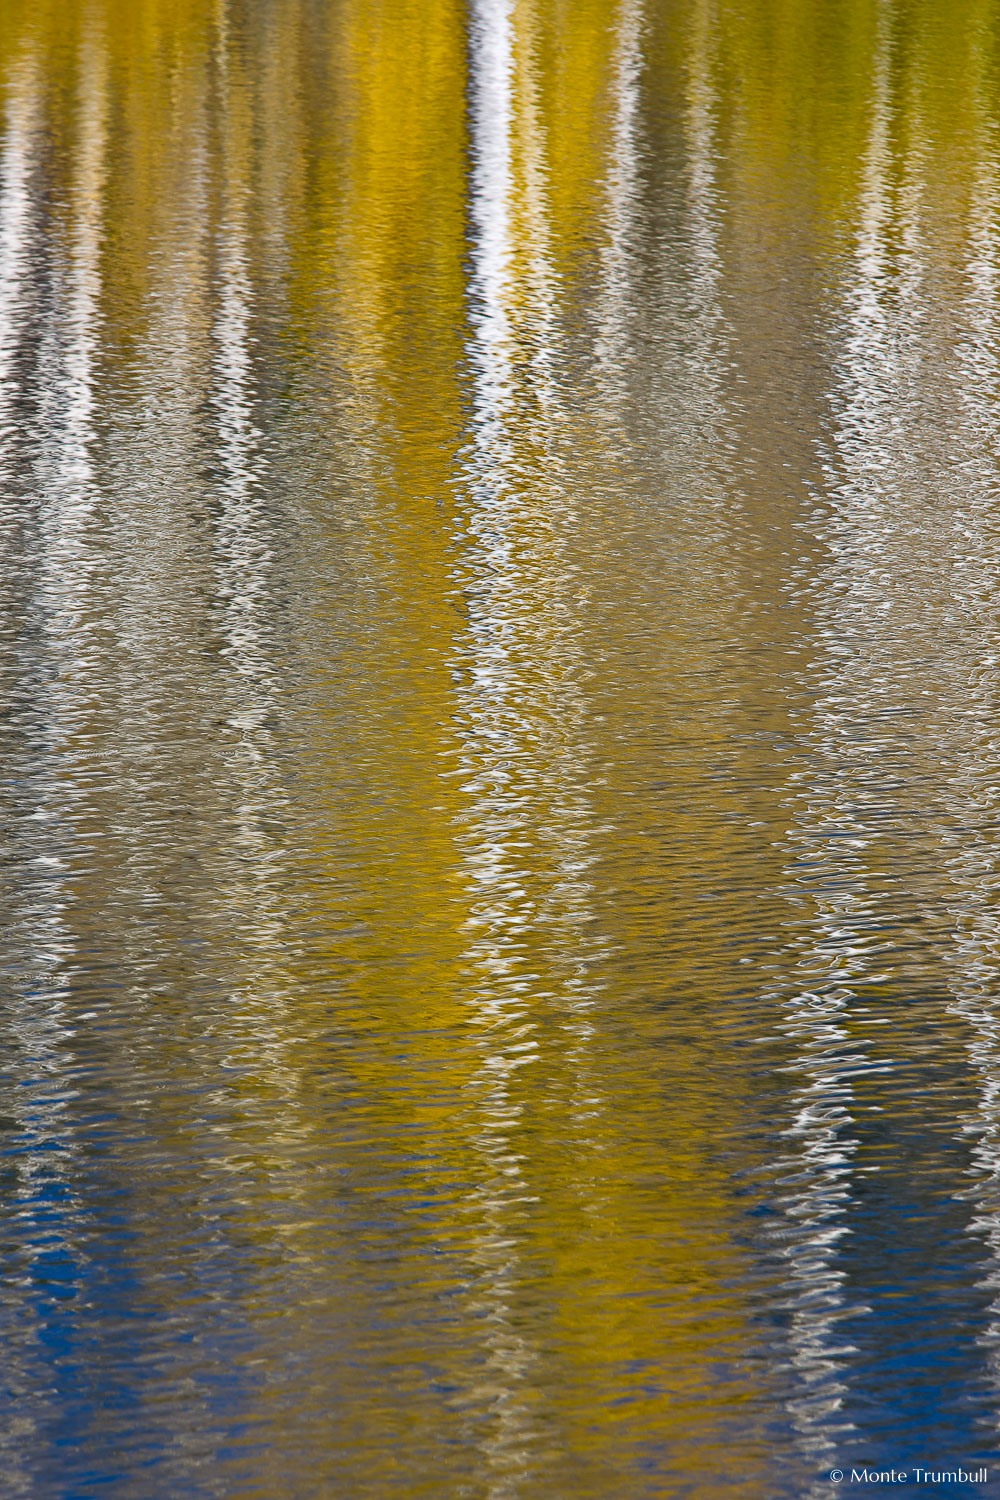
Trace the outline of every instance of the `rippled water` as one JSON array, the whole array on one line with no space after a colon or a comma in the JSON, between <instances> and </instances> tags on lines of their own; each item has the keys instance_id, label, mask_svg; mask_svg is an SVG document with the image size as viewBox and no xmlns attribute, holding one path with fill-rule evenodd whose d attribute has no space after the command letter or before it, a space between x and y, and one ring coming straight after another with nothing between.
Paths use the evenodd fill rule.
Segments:
<instances>
[{"instance_id":1,"label":"rippled water","mask_svg":"<svg viewBox=\"0 0 1000 1500\"><path fill-rule=\"evenodd\" d=\"M1000 1464L1000 10L985 0L5 0L0 17L0 777L2 792L0 1491L6 1497L630 1500L652 1496L827 1497L830 1469ZM935 1494L988 1494L991 1484L943 1482Z\"/></svg>"}]
</instances>

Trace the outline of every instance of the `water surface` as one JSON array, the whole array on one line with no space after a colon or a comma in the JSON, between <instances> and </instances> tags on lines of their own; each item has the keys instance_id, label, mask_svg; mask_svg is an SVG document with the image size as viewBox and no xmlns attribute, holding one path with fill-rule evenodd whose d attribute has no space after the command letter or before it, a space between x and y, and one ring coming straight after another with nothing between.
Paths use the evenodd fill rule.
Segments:
<instances>
[{"instance_id":1,"label":"water surface","mask_svg":"<svg viewBox=\"0 0 1000 1500\"><path fill-rule=\"evenodd\" d=\"M0 9L0 1127L1 1488L5 1497L567 1500L828 1497L831 1468L1000 1465L1000 774L1000 11L984 0L98 0L7 0Z\"/></svg>"}]
</instances>

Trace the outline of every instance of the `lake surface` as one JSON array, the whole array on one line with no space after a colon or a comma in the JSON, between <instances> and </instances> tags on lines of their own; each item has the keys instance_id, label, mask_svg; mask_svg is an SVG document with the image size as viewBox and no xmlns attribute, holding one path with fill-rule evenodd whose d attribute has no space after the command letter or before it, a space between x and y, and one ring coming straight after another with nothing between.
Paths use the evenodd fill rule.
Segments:
<instances>
[{"instance_id":1,"label":"lake surface","mask_svg":"<svg viewBox=\"0 0 1000 1500\"><path fill-rule=\"evenodd\" d=\"M991 1481L922 1483L940 1496L996 1494L1000 1450L1000 7L983 0L8 0L0 8L0 1349L0 1494L8 1500L342 1500L814 1500L851 1490L851 1466L936 1471L993 1464Z\"/></svg>"}]
</instances>

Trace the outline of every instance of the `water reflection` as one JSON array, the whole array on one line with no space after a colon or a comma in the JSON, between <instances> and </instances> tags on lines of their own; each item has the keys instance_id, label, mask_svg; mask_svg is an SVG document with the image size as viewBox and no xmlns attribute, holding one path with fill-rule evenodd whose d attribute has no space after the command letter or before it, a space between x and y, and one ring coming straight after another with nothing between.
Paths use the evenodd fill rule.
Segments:
<instances>
[{"instance_id":1,"label":"water reflection","mask_svg":"<svg viewBox=\"0 0 1000 1500\"><path fill-rule=\"evenodd\" d=\"M11 1494L473 1496L822 1495L834 1463L964 1460L996 1449L997 1256L993 843L997 220L992 31L976 7L802 6L457 0L244 4L231 0L83 1L0 13L0 657L4 698L2 920L3 1325L10 1415L0 1439Z\"/></svg>"},{"instance_id":2,"label":"water reflection","mask_svg":"<svg viewBox=\"0 0 1000 1500\"><path fill-rule=\"evenodd\" d=\"M247 219L250 207L249 148L253 101L229 54L228 12L220 12L216 57L217 87L225 104L221 204L213 254L215 305L211 330L214 422L218 473L212 522L214 565L211 597L227 680L225 725L227 794L233 805L233 836L222 881L220 921L241 931L245 967L231 1021L233 1038L252 1039L252 1055L240 1057L239 1046L227 1055L227 1066L245 1065L255 1074L275 1066L281 1075L281 1036L265 1042L269 1029L289 1025L282 1001L281 953L286 922L278 891L286 879L282 846L271 830L281 826L285 799L275 761L282 703L279 683L280 607L274 596L275 542L270 533L278 507L268 497L268 475L261 451L263 434L254 420L253 293L250 277Z\"/></svg>"},{"instance_id":3,"label":"water reflection","mask_svg":"<svg viewBox=\"0 0 1000 1500\"><path fill-rule=\"evenodd\" d=\"M920 1451L932 1396L919 1378L897 1391L898 1369L877 1325L902 1303L923 1349L940 1361L941 1403L957 1399L947 1380L956 1345L978 1299L970 1281L963 1287L922 1286L920 1307L898 1278L869 1277L865 1297L849 1291L856 1263L889 1236L876 1214L889 1170L909 1179L946 1171L952 1148L939 1139L937 1163L921 1158L907 1142L910 1132L945 1132L968 1083L951 1073L945 1101L926 1078L921 1025L947 1030L935 959L942 938L933 875L912 860L913 850L939 837L929 774L936 715L953 665L938 636L947 585L935 551L939 497L950 489L935 439L938 400L948 398L926 290L943 271L926 239L925 135L918 123L925 105L918 74L893 88L893 62L899 40L890 6L880 15L855 243L832 344L832 443L824 450L823 535L829 558L813 594L821 652L815 660L814 756L799 778L805 805L794 835L795 877L807 894L815 926L799 964L808 987L796 1005L808 1044L802 1070L814 1073L799 1126L805 1135L815 1237L807 1279L808 1421L820 1463L879 1442L895 1453ZM948 1201L931 1204L915 1185L906 1219L908 1243L881 1253L902 1271L925 1236L935 1244L957 1217ZM919 1126L899 1103L907 1079L926 1091ZM858 1380L864 1379L870 1412L862 1434L855 1416ZM980 1440L972 1426L966 1439L971 1449ZM962 1171L960 1152L949 1170Z\"/></svg>"},{"instance_id":4,"label":"water reflection","mask_svg":"<svg viewBox=\"0 0 1000 1500\"><path fill-rule=\"evenodd\" d=\"M962 542L954 561L953 614L971 649L950 710L956 736L948 798L951 825L945 836L945 866L954 885L949 902L954 930L952 986L956 1010L968 1027L968 1049L978 1082L978 1099L962 1125L972 1147L967 1194L975 1210L968 1230L984 1237L990 1253L980 1284L992 1297L980 1339L987 1353L991 1382L997 1390L998 1299L997 1140L998 1121L997 1028L992 982L997 952L992 839L993 795L991 767L995 764L995 679L996 643L992 612L996 586L993 461L995 449L993 414L999 388L995 344L1000 269L995 174L997 155L996 122L989 117L987 74L981 64L973 71L973 139L977 164L971 185L968 241L964 258L963 337L957 349L960 378L955 426L968 457L956 497L954 524ZM981 1438L985 1448L995 1444L995 1409Z\"/></svg>"},{"instance_id":5,"label":"water reflection","mask_svg":"<svg viewBox=\"0 0 1000 1500\"><path fill-rule=\"evenodd\" d=\"M635 226L640 194L639 119L642 49L643 9L638 0L623 0L616 15L611 79L612 113L606 176L606 242L602 251L596 356L604 382L623 381L630 351L628 333L631 288L634 278Z\"/></svg>"},{"instance_id":6,"label":"water reflection","mask_svg":"<svg viewBox=\"0 0 1000 1500\"><path fill-rule=\"evenodd\" d=\"M790 836L794 860L789 873L804 889L811 913L809 942L797 960L803 988L791 998L786 1026L799 1052L794 1069L803 1078L793 1097L794 1119L787 1132L792 1148L781 1206L790 1224L781 1250L790 1265L792 1366L803 1385L790 1404L807 1454L817 1472L835 1465L854 1426L845 1412L848 1390L844 1377L858 1348L850 1341L855 1319L872 1311L862 1300L848 1297L841 1242L850 1233L858 1150L856 1076L892 1065L872 1056L865 1026L851 1025L862 990L874 981L872 939L877 899L870 888L868 862L876 834L866 813L883 795L875 736L885 719L881 680L868 677L873 650L867 592L886 549L888 494L871 474L881 438L879 407L893 380L885 311L888 202L889 52L887 11L881 12L857 240L846 296L846 335L842 356L834 501L824 532L830 577L821 592L815 702L815 759L801 778L802 811Z\"/></svg>"},{"instance_id":7,"label":"water reflection","mask_svg":"<svg viewBox=\"0 0 1000 1500\"><path fill-rule=\"evenodd\" d=\"M464 804L459 842L470 886L466 957L469 1015L478 1035L479 1066L464 1090L473 1111L468 1129L483 1162L470 1204L479 1220L474 1258L479 1274L469 1312L490 1326L486 1398L495 1420L484 1447L491 1496L515 1495L552 1460L534 1412L543 1383L537 1372L538 1351L519 1329L518 1307L530 1274L518 1249L525 1221L538 1199L526 1174L525 1129L535 1112L533 1074L568 1068L563 1124L581 1152L593 1152L592 1123L599 1110L588 1055L594 1031L588 982L589 810L586 793L586 706L579 688L584 672L573 623L580 590L561 540L572 521L572 503L561 485L557 434L563 417L553 373L558 361L545 145L539 114L537 36L527 14L484 0L473 12L471 60L473 183L470 208L474 231L470 307L473 406L471 439L463 471L468 488L458 583L468 612L468 643L454 661L460 681L455 712L462 732L459 772Z\"/></svg>"},{"instance_id":8,"label":"water reflection","mask_svg":"<svg viewBox=\"0 0 1000 1500\"><path fill-rule=\"evenodd\" d=\"M75 1033L69 978L80 963L72 913L82 853L94 837L93 778L87 774L95 680L100 681L95 579L100 557L97 530L98 495L91 457L94 444L92 368L97 341L98 255L105 140L105 84L99 45L90 44L81 54L82 83L74 102L80 146L69 194L66 234L49 254L37 193L43 137L37 58L21 56L9 89L0 207L3 289L0 293L0 470L3 474L5 773L4 984L6 1007L5 1128L10 1140L6 1203L16 1234L7 1270L20 1295L2 1308L10 1394L3 1441L5 1474L12 1494L33 1493L32 1466L23 1456L64 1413L52 1398L52 1346L68 1336L72 1320L66 1313L87 1273L83 1144L73 1122L74 1081L64 1067ZM40 306L31 293L41 263L49 279L51 302Z\"/></svg>"}]
</instances>

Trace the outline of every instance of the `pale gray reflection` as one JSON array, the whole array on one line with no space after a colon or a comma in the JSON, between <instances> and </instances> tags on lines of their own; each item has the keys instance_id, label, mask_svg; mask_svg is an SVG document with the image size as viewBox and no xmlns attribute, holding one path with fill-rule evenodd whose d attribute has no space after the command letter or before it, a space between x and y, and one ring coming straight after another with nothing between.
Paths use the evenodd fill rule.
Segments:
<instances>
[{"instance_id":1,"label":"pale gray reflection","mask_svg":"<svg viewBox=\"0 0 1000 1500\"><path fill-rule=\"evenodd\" d=\"M810 911L791 981L784 1031L796 1048L788 1158L779 1167L780 1202L785 1219L781 1252L788 1268L790 1365L796 1389L788 1404L806 1457L819 1469L830 1466L853 1425L842 1411L847 1390L844 1378L856 1351L847 1322L870 1310L848 1294L838 1254L848 1226L857 1151L855 1075L889 1066L858 1041L846 1024L862 983L876 982L875 905L867 870L875 838L870 815L882 795L884 773L877 730L883 711L883 683L870 669L874 655L885 646L869 588L891 535L886 479L874 477L882 450L883 418L893 390L893 346L884 309L891 202L887 178L890 118L888 16L881 11L858 227L847 281L834 453L827 464L831 510L824 532L829 559L814 587L821 651L813 666L816 696L807 769L793 776L792 789L799 803L789 836L790 878L801 886Z\"/></svg>"},{"instance_id":2,"label":"pale gray reflection","mask_svg":"<svg viewBox=\"0 0 1000 1500\"><path fill-rule=\"evenodd\" d=\"M473 879L483 892L473 951L476 962L502 977L511 964L503 949L504 915L520 885L504 848L504 812L491 806L490 789L500 771L500 788L510 779L501 766L492 767L497 749L509 751L509 737L487 708L503 680L507 643L503 638L507 622L493 621L491 603L493 580L508 570L511 547L502 497L489 472L505 445L504 426L511 409L513 368L512 329L506 299L512 251L511 201L512 185L513 41L511 7L503 0L478 0L472 14L473 182L471 204L474 232L472 289L473 357L475 364L475 496L470 528L484 577L470 579L486 590L482 603L468 591L475 667L486 713L472 701L466 710L475 751L465 755L466 795L474 799L473 827L479 836L466 853ZM522 1391L537 1355L512 1318L518 1258L510 1234L510 1219L527 1196L522 1157L513 1140L522 1106L509 1096L511 1071L532 1061L537 1048L522 985L512 993L477 984L474 1019L484 1032L481 1069L468 1083L479 1125L472 1141L483 1161L483 1178L473 1192L474 1253L481 1275L480 1311L490 1329L488 1379L478 1399L495 1417L484 1444L491 1500L515 1494L537 1439ZM485 734L485 766L477 772L478 733L480 717Z\"/></svg>"},{"instance_id":3,"label":"pale gray reflection","mask_svg":"<svg viewBox=\"0 0 1000 1500\"><path fill-rule=\"evenodd\" d=\"M686 148L682 232L685 261L682 290L685 338L681 387L685 392L682 419L674 430L683 447L689 430L696 426L701 435L700 474L692 475L691 516L701 535L707 535L709 547L700 581L710 599L735 559L732 510L739 490L724 452L733 424L727 377L732 367L733 333L721 301L723 204L718 182L720 155L718 116L720 104L717 81L719 22L712 0L696 0L689 23L690 31L685 54L685 93L683 121Z\"/></svg>"},{"instance_id":4,"label":"pale gray reflection","mask_svg":"<svg viewBox=\"0 0 1000 1500\"><path fill-rule=\"evenodd\" d=\"M800 1050L793 1071L801 1080L792 1101L799 1111L785 1133L789 1155L777 1163L778 1198L785 1220L778 1247L788 1272L785 1287L790 1324L787 1336L794 1393L787 1402L807 1460L820 1467L837 1458L837 1444L853 1426L841 1415L846 1389L842 1376L845 1361L856 1350L838 1325L866 1309L849 1304L844 1291L845 1273L836 1265L839 1242L848 1231L844 1215L851 1198L852 1165L857 1146L853 1133L851 1072L866 1060L852 1052L843 1019L852 994L832 985L824 990L799 992L790 1001L785 1033ZM830 922L831 969L836 969L839 959L837 915L833 909L818 915Z\"/></svg>"},{"instance_id":5,"label":"pale gray reflection","mask_svg":"<svg viewBox=\"0 0 1000 1500\"><path fill-rule=\"evenodd\" d=\"M222 680L226 799L231 808L231 828L218 878L218 925L238 934L242 961L225 1024L233 1043L225 1062L282 1083L287 1104L293 1076L282 1060L281 1038L297 1031L281 1022L287 986L281 963L285 918L281 887L285 874L284 848L272 830L280 827L286 802L276 764L281 699L274 585L275 550L261 430L254 417L255 374L252 354L254 295L248 259L247 219L251 198L253 100L247 83L230 57L229 6L220 3L217 30L217 68L224 137L222 203L215 241L216 282L212 337L212 408L216 421L216 450L220 476L215 492L212 593L225 670ZM280 1133L292 1128L285 1118Z\"/></svg>"},{"instance_id":6,"label":"pale gray reflection","mask_svg":"<svg viewBox=\"0 0 1000 1500\"><path fill-rule=\"evenodd\" d=\"M4 1483L11 1494L31 1494L34 1478L18 1459L27 1438L47 1419L51 1381L36 1365L46 1362L31 1309L40 1313L50 1279L72 1264L78 1277L87 1258L83 1232L86 1212L80 1187L85 1175L72 1105L77 1092L65 1071L78 1024L86 1025L95 1012L72 1016L70 982L78 957L73 888L96 832L93 802L92 713L100 679L95 576L100 562L93 463L93 364L98 338L102 201L105 168L106 66L102 41L88 31L81 44L77 137L64 234L49 227L47 252L58 292L43 319L28 294L28 277L45 241L39 198L32 185L45 123L38 70L28 58L13 72L0 189L0 531L4 541L6 629L2 631L11 804L7 806L0 917L4 938L3 1022L6 1038L2 1113L17 1153L16 1186L5 1195L4 1217L17 1225L17 1255L5 1267L5 1279L39 1291L16 1312L10 1299L3 1304L6 1381L11 1394L2 1437ZM31 343L36 398L29 413L14 400ZM21 492L19 469L29 474L29 494Z\"/></svg>"},{"instance_id":7,"label":"pale gray reflection","mask_svg":"<svg viewBox=\"0 0 1000 1500\"><path fill-rule=\"evenodd\" d=\"M696 0L690 23L690 41L686 53L686 93L684 119L687 145L686 242L691 261L691 294L697 316L693 323L694 336L700 343L699 354L712 354L712 338L721 320L718 295L722 264L719 246L720 195L717 181L719 162L717 110L719 102L713 76L717 63L718 23L713 0Z\"/></svg>"},{"instance_id":8,"label":"pale gray reflection","mask_svg":"<svg viewBox=\"0 0 1000 1500\"><path fill-rule=\"evenodd\" d=\"M102 636L104 535L99 513L100 495L92 456L96 445L94 367L100 334L101 246L106 140L106 60L104 42L89 28L82 43L80 62L81 92L66 261L56 269L63 291L57 315L47 322L40 343L38 421L44 437L35 471L39 490L37 595L50 659L60 682L52 697L54 750L82 795L92 747L91 718L103 684ZM66 807L65 790L59 801Z\"/></svg>"},{"instance_id":9,"label":"pale gray reflection","mask_svg":"<svg viewBox=\"0 0 1000 1500\"><path fill-rule=\"evenodd\" d=\"M978 1081L977 1107L961 1124L971 1147L970 1182L963 1195L974 1205L968 1233L985 1238L989 1259L981 1285L992 1295L979 1341L984 1348L994 1391L1000 1393L1000 1016L997 1008L996 977L1000 964L1000 876L995 828L997 809L996 767L1000 761L1000 631L997 627L996 603L1000 586L1000 533L997 526L997 466L1000 455L996 418L1000 394L1000 192L998 188L998 135L987 78L975 77L977 171L971 196L967 254L964 263L963 336L957 348L959 409L951 438L955 451L965 455L954 517L957 544L953 553L953 614L963 645L954 699L947 707L950 730L949 825L944 838L944 865L951 882L948 900L953 926L953 944L947 948L955 1010L969 1027L969 1055Z\"/></svg>"},{"instance_id":10,"label":"pale gray reflection","mask_svg":"<svg viewBox=\"0 0 1000 1500\"><path fill-rule=\"evenodd\" d=\"M171 970L192 949L179 945L178 923L203 928L205 912L186 903L187 885L203 854L196 808L201 779L197 734L199 697L188 628L204 578L199 552L191 546L193 499L178 475L183 469L171 447L174 422L195 417L183 398L191 392L184 340L177 345L153 323L148 351L136 381L142 393L138 410L127 400L107 415L112 435L105 492L109 529L113 534L114 592L106 609L114 653L100 750L109 788L104 813L108 835L100 865L99 900L108 922L97 938L112 967L112 985L96 986L101 1003L113 1005L113 1014L135 1014L142 1036L144 1008L153 993L172 993ZM169 297L182 289L173 277Z\"/></svg>"},{"instance_id":11,"label":"pale gray reflection","mask_svg":"<svg viewBox=\"0 0 1000 1500\"><path fill-rule=\"evenodd\" d=\"M678 203L660 206L672 216L671 233L650 253L647 203L637 181L644 150L638 106L643 68L641 50L645 19L639 6L623 11L619 78L624 94L619 100L615 144L623 153L620 201L613 198L609 223L612 256L606 261L608 280L601 304L609 316L598 352L624 339L633 351L617 372L606 359L600 366L598 432L610 431L608 445L616 507L634 504L643 549L660 536L654 475L668 477L670 546L657 560L693 612L706 606L712 617L691 624L693 651L703 652L705 635L715 640L729 628L726 616L737 569L738 549L733 540L740 492L731 464L734 424L729 377L733 360L733 330L723 308L721 289L721 244L726 206L717 181L721 149L718 125L718 24L710 0L697 0L684 32L681 150L677 164L681 187ZM637 386L636 352L642 356L642 384ZM627 322L630 304L638 310L634 323ZM653 182L663 192L662 174L653 174ZM630 259L630 243L642 249ZM605 524L617 525L614 512Z\"/></svg>"},{"instance_id":12,"label":"pale gray reflection","mask_svg":"<svg viewBox=\"0 0 1000 1500\"><path fill-rule=\"evenodd\" d=\"M612 124L609 159L605 182L607 238L601 254L597 325L596 356L604 387L625 386L627 366L634 351L634 341L629 337L636 250L634 239L640 196L640 116L644 13L642 0L620 0L614 28L614 59L612 73Z\"/></svg>"},{"instance_id":13,"label":"pale gray reflection","mask_svg":"<svg viewBox=\"0 0 1000 1500\"><path fill-rule=\"evenodd\" d=\"M19 392L13 363L24 331L26 310L31 296L31 284L28 277L33 230L37 235L38 206L32 195L32 176L37 164L38 138L42 123L37 60L28 52L10 68L2 153L0 157L0 446L0 457L5 461L2 475L6 484L9 446L13 433L13 403Z\"/></svg>"},{"instance_id":14,"label":"pale gray reflection","mask_svg":"<svg viewBox=\"0 0 1000 1500\"><path fill-rule=\"evenodd\" d=\"M585 1138L598 1101L590 1071L592 987L587 983L591 811L581 773L587 758L581 658L573 619L579 589L565 547L574 516L572 503L560 485L553 435L563 419L551 373L555 350L555 280L548 248L547 170L529 26L519 26L515 47L511 8L494 0L478 0L472 26L473 263L470 310L475 419L461 481L468 493L459 584L468 607L468 646L457 661L461 777L466 807L459 835L472 909L466 934L471 1023L480 1036L481 1066L466 1086L483 1176L470 1197L481 1286L473 1306L489 1326L489 1376L478 1396L493 1413L493 1432L484 1444L490 1497L512 1496L546 1453L530 1379L539 1354L517 1318L517 1294L526 1274L518 1252L518 1231L532 1200L525 1153L519 1148L527 1108L519 1071L556 1060L572 1074L568 1128ZM558 1016L558 1054L550 1060L545 1020ZM535 968L541 951L547 982Z\"/></svg>"},{"instance_id":15,"label":"pale gray reflection","mask_svg":"<svg viewBox=\"0 0 1000 1500\"><path fill-rule=\"evenodd\" d=\"M204 538L202 411L209 393L211 181L206 142L209 100L204 69L186 73L175 91L163 147L163 172L183 179L184 192L171 197L150 216L143 269L147 285L148 323L123 375L108 394L105 502L114 543L115 593L108 612L114 633L113 715L108 716L105 753L113 773L111 818L122 860L108 875L118 909L142 911L144 928L122 921L116 935L123 948L119 960L136 997L144 994L145 978L175 945L170 923L185 896L172 871L176 847L168 836L171 807L192 807L208 770L197 758L204 720L217 705L197 647L203 635L204 599L211 589ZM198 859L197 822L186 816L186 859ZM202 914L187 910L196 925Z\"/></svg>"},{"instance_id":16,"label":"pale gray reflection","mask_svg":"<svg viewBox=\"0 0 1000 1500\"><path fill-rule=\"evenodd\" d=\"M43 962L39 978L49 978L49 968L35 948L35 930L45 931L45 918L30 905L39 883L27 877L26 865L34 859L58 867L59 857L52 847L39 851L39 834L44 841L54 814L45 808L44 784L48 780L50 727L43 703L51 671L46 654L45 624L36 599L36 582L40 566L37 507L27 505L18 479L22 447L17 362L32 325L31 263L41 248L43 230L37 201L31 189L44 127L37 64L28 54L11 70L0 172L0 537L7 562L2 579L3 625L4 732L17 774L5 784L5 797L17 799L7 807L6 858L0 865L8 943L6 965L18 964L18 982L31 986L30 974ZM51 881L40 865L43 902L51 892ZM21 784L28 789L19 800L15 788Z\"/></svg>"}]
</instances>

